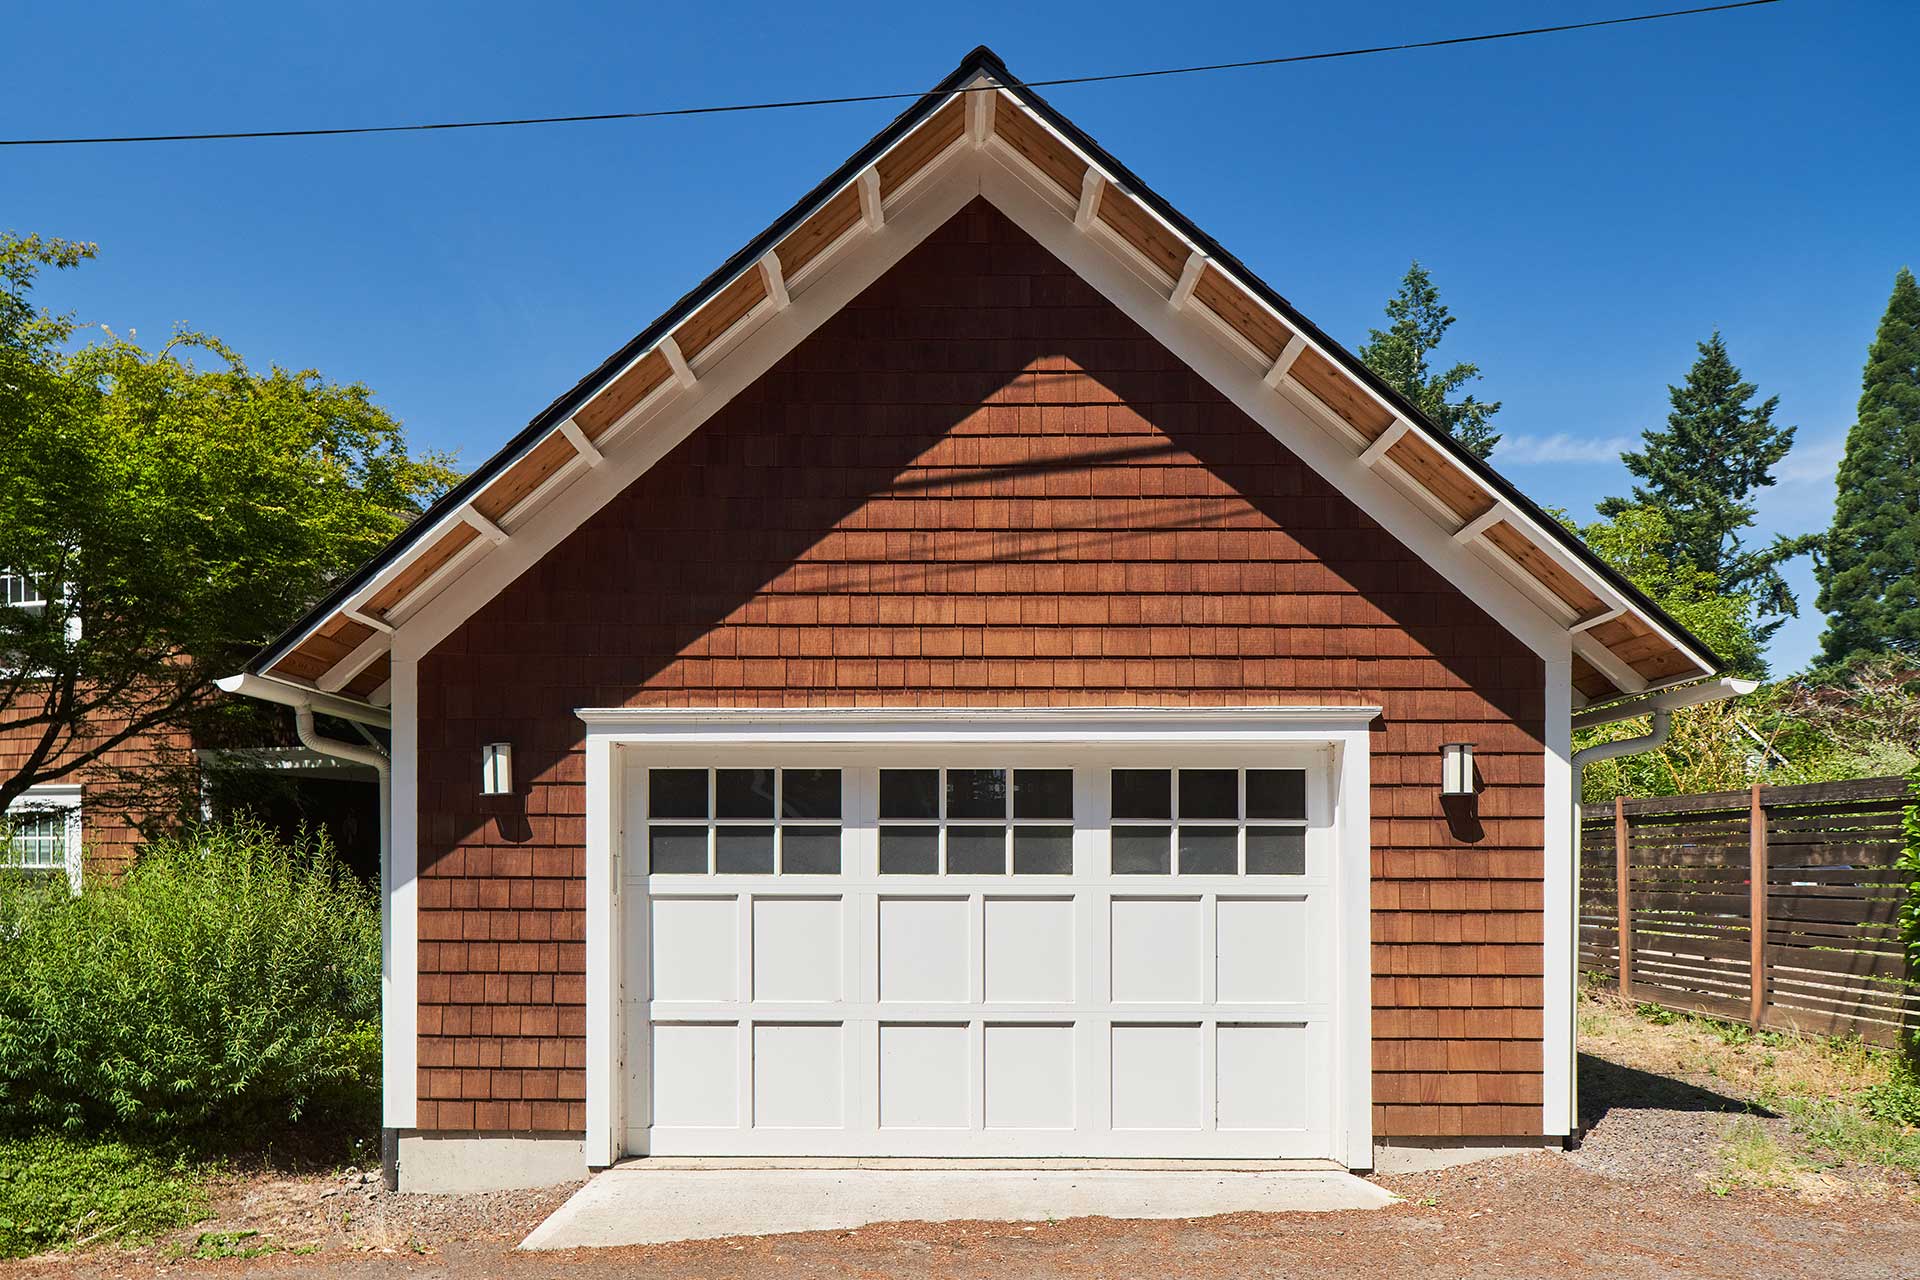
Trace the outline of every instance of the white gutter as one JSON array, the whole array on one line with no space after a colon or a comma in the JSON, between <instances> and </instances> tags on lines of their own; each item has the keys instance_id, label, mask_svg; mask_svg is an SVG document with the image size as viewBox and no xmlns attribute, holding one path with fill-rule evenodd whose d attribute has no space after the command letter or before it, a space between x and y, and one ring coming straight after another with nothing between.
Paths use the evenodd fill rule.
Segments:
<instances>
[{"instance_id":1,"label":"white gutter","mask_svg":"<svg viewBox=\"0 0 1920 1280\"><path fill-rule=\"evenodd\" d=\"M381 728L389 728L392 720L388 709L312 689L268 676L242 673L214 681L217 687L223 692L276 703L296 708L305 707L337 718Z\"/></svg>"},{"instance_id":2,"label":"white gutter","mask_svg":"<svg viewBox=\"0 0 1920 1280\"><path fill-rule=\"evenodd\" d=\"M1757 681L1727 677L1668 688L1575 713L1572 718L1572 727L1577 730L1693 705L1722 700L1751 693L1759 686Z\"/></svg>"}]
</instances>

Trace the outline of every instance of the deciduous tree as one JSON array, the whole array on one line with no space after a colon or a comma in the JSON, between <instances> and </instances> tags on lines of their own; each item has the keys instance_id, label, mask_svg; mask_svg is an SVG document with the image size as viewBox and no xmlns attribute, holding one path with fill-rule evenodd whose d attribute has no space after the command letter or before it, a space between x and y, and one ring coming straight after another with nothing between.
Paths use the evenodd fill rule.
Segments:
<instances>
[{"instance_id":1,"label":"deciduous tree","mask_svg":"<svg viewBox=\"0 0 1920 1280\"><path fill-rule=\"evenodd\" d=\"M72 267L95 253L89 244L0 236L0 494L0 568L16 574L16 596L40 595L45 603L0 610L0 731L22 746L19 763L0 775L0 810L34 785L66 779L155 728L182 723L208 700L211 682L298 616L335 579L385 543L452 481L444 459L410 457L400 426L361 384L332 382L314 370L254 369L211 334L183 330L153 353L113 333L75 348L80 329L71 318L36 308L30 294L42 269Z\"/></svg>"}]
</instances>

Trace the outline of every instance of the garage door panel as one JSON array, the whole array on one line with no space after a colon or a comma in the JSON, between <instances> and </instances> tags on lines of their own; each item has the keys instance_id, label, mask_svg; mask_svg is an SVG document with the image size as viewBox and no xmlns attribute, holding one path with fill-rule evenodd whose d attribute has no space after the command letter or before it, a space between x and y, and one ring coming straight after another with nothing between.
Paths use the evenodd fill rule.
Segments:
<instances>
[{"instance_id":1,"label":"garage door panel","mask_svg":"<svg viewBox=\"0 0 1920 1280\"><path fill-rule=\"evenodd\" d=\"M970 1024L880 1024L879 1029L879 1121L882 1128L964 1130L970 1128L973 1050Z\"/></svg>"},{"instance_id":2,"label":"garage door panel","mask_svg":"<svg viewBox=\"0 0 1920 1280\"><path fill-rule=\"evenodd\" d=\"M1077 1091L1076 1028L1071 1024L1019 1023L989 1024L984 1027L984 1124L988 1130L1070 1130L1075 1128Z\"/></svg>"},{"instance_id":3,"label":"garage door panel","mask_svg":"<svg viewBox=\"0 0 1920 1280\"><path fill-rule=\"evenodd\" d=\"M1203 924L1203 899L1196 897L1115 897L1110 904L1110 955L1112 1000L1117 1004L1162 1004L1199 1003L1204 999Z\"/></svg>"},{"instance_id":4,"label":"garage door panel","mask_svg":"<svg viewBox=\"0 0 1920 1280\"><path fill-rule=\"evenodd\" d=\"M838 1023L762 1023L754 1026L752 1040L753 1126L757 1129L841 1129L845 1123L844 1088L845 1025Z\"/></svg>"},{"instance_id":5,"label":"garage door panel","mask_svg":"<svg viewBox=\"0 0 1920 1280\"><path fill-rule=\"evenodd\" d=\"M1201 1024L1117 1024L1111 1030L1112 1127L1116 1130L1194 1130L1201 1129L1206 1089L1203 1073L1204 1042Z\"/></svg>"},{"instance_id":6,"label":"garage door panel","mask_svg":"<svg viewBox=\"0 0 1920 1280\"><path fill-rule=\"evenodd\" d=\"M1075 997L1079 940L1077 936L1075 899L1068 897L1038 899L987 896L983 902L985 951L984 977L985 997L989 1004L1070 1004Z\"/></svg>"},{"instance_id":7,"label":"garage door panel","mask_svg":"<svg viewBox=\"0 0 1920 1280\"><path fill-rule=\"evenodd\" d=\"M731 1002L740 999L738 965L738 898L729 895L712 897L656 897L650 904L650 945L653 998L660 1001Z\"/></svg>"},{"instance_id":8,"label":"garage door panel","mask_svg":"<svg viewBox=\"0 0 1920 1280\"><path fill-rule=\"evenodd\" d=\"M652 1082L652 1113L654 1125L679 1128L737 1127L739 1120L739 1026L734 1023L684 1023L660 1022L653 1027Z\"/></svg>"},{"instance_id":9,"label":"garage door panel","mask_svg":"<svg viewBox=\"0 0 1920 1280\"><path fill-rule=\"evenodd\" d=\"M965 897L888 896L878 899L879 935L878 986L880 1000L891 1003L961 1003L970 999L970 900Z\"/></svg>"},{"instance_id":10,"label":"garage door panel","mask_svg":"<svg viewBox=\"0 0 1920 1280\"><path fill-rule=\"evenodd\" d=\"M1239 898L1222 896L1216 902L1216 1000L1222 1004L1281 1004L1311 1001L1317 989L1314 950L1310 945L1312 929L1312 903L1304 896Z\"/></svg>"},{"instance_id":11,"label":"garage door panel","mask_svg":"<svg viewBox=\"0 0 1920 1280\"><path fill-rule=\"evenodd\" d=\"M836 897L757 897L752 902L753 997L757 1002L830 1003L844 999L842 899Z\"/></svg>"},{"instance_id":12,"label":"garage door panel","mask_svg":"<svg viewBox=\"0 0 1920 1280\"><path fill-rule=\"evenodd\" d=\"M1324 1024L1305 1023L1263 1024L1220 1023L1216 1030L1216 1074L1217 1124L1222 1131L1306 1131L1325 1113L1327 1074L1321 1067L1324 1044Z\"/></svg>"}]
</instances>

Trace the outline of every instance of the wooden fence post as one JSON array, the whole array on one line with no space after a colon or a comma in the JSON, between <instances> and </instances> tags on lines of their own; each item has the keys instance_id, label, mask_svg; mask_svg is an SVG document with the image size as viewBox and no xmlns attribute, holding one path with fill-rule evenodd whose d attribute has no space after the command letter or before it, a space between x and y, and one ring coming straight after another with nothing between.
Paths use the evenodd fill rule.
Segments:
<instances>
[{"instance_id":1,"label":"wooden fence post","mask_svg":"<svg viewBox=\"0 0 1920 1280\"><path fill-rule=\"evenodd\" d=\"M1767 928L1768 835L1766 814L1760 784L1752 786L1749 817L1750 833L1750 929L1751 935L1750 1024L1757 1031L1764 1023L1766 985L1765 941Z\"/></svg>"},{"instance_id":2,"label":"wooden fence post","mask_svg":"<svg viewBox=\"0 0 1920 1280\"><path fill-rule=\"evenodd\" d=\"M1631 928L1629 846L1629 831L1624 797L1616 796L1615 804L1616 887L1618 922L1618 975L1619 993L1623 999L1631 1000Z\"/></svg>"}]
</instances>

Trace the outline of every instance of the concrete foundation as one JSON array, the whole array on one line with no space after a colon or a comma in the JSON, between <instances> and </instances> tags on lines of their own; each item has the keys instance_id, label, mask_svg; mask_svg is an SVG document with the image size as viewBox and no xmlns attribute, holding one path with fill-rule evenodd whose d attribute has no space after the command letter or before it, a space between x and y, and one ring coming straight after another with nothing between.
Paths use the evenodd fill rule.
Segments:
<instances>
[{"instance_id":1,"label":"concrete foundation","mask_svg":"<svg viewBox=\"0 0 1920 1280\"><path fill-rule=\"evenodd\" d=\"M401 1131L397 1142L398 1188L401 1192L458 1194L556 1185L587 1178L583 1139L577 1135L479 1134L424 1134Z\"/></svg>"},{"instance_id":2,"label":"concrete foundation","mask_svg":"<svg viewBox=\"0 0 1920 1280\"><path fill-rule=\"evenodd\" d=\"M1566 1140L1558 1137L1515 1137L1511 1138L1393 1139L1377 1142L1374 1148L1374 1173L1387 1175L1429 1172L1474 1162L1545 1150L1561 1150Z\"/></svg>"}]
</instances>

